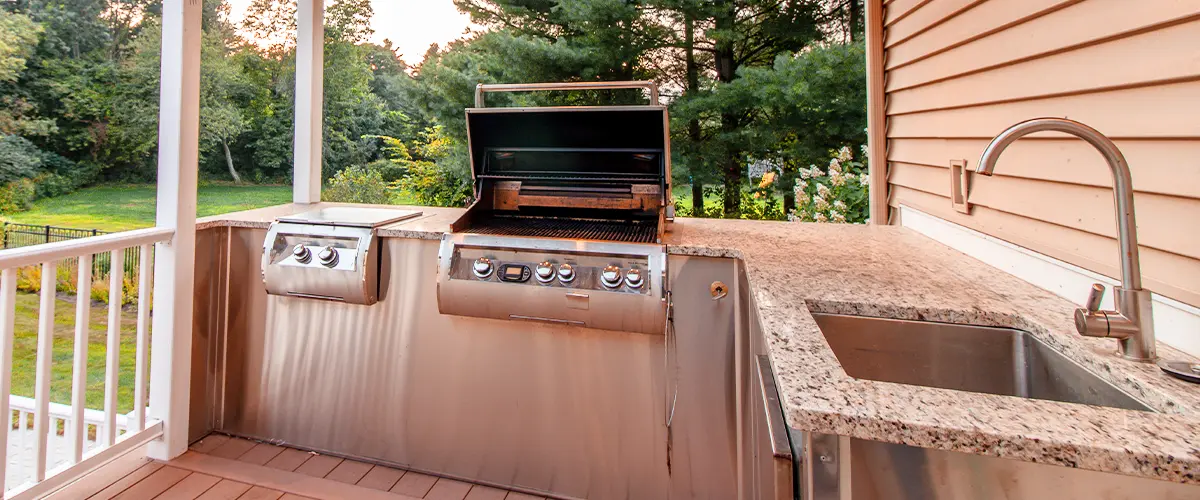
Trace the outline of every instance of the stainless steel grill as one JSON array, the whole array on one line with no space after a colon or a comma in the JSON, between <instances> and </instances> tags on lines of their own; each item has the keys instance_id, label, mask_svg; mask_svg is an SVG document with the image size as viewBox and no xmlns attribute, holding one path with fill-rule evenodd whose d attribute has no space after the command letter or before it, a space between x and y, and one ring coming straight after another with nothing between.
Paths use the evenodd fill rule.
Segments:
<instances>
[{"instance_id":1,"label":"stainless steel grill","mask_svg":"<svg viewBox=\"0 0 1200 500\"><path fill-rule=\"evenodd\" d=\"M641 243L654 243L657 237L657 226L651 221L627 221L520 216L494 216L475 222L471 227L471 232L478 234L589 240Z\"/></svg>"},{"instance_id":2,"label":"stainless steel grill","mask_svg":"<svg viewBox=\"0 0 1200 500\"><path fill-rule=\"evenodd\" d=\"M441 242L438 290L439 311L446 314L549 323L648 334L664 334L667 312L667 276L665 247L661 243L670 204L669 122L665 107L653 103L649 106L467 109L467 129L476 200ZM565 84L561 86L502 86L498 91L590 88L591 84ZM654 90L653 83L619 84Z\"/></svg>"}]
</instances>

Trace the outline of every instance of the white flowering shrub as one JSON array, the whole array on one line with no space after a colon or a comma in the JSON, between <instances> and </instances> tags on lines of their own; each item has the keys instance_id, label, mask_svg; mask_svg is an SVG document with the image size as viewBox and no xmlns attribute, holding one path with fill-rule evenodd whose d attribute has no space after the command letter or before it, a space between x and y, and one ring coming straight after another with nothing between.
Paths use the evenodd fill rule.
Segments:
<instances>
[{"instance_id":1,"label":"white flowering shrub","mask_svg":"<svg viewBox=\"0 0 1200 500\"><path fill-rule=\"evenodd\" d=\"M795 187L796 209L787 215L789 220L805 222L864 223L868 220L868 188L869 180L866 164L866 144L861 147L861 160L856 160L851 149L847 147L841 148L831 159L825 171L814 165L799 169Z\"/></svg>"}]
</instances>

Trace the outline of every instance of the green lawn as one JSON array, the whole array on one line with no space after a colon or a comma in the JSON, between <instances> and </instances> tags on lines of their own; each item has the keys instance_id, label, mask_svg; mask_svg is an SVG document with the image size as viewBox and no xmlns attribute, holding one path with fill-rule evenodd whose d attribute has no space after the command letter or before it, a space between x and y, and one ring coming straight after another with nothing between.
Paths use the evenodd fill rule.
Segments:
<instances>
[{"instance_id":1,"label":"green lawn","mask_svg":"<svg viewBox=\"0 0 1200 500\"><path fill-rule=\"evenodd\" d=\"M16 304L12 380L12 394L28 397L34 396L39 300L38 294L18 293ZM70 405L71 399L74 348L75 302L63 300L56 300L51 386L51 398L53 402ZM103 409L104 384L107 335L107 306L93 304L90 312L86 406L93 409ZM133 388L135 373L136 311L122 310L118 394L118 411L126 413L133 409Z\"/></svg>"},{"instance_id":2,"label":"green lawn","mask_svg":"<svg viewBox=\"0 0 1200 500\"><path fill-rule=\"evenodd\" d=\"M87 229L98 229L111 232L150 227L154 225L156 209L156 189L154 185L106 185L84 189L65 196L40 200L35 203L32 210L4 217L8 222ZM198 216L202 217L287 203L292 200L292 186L226 185L203 185L199 190Z\"/></svg>"}]
</instances>

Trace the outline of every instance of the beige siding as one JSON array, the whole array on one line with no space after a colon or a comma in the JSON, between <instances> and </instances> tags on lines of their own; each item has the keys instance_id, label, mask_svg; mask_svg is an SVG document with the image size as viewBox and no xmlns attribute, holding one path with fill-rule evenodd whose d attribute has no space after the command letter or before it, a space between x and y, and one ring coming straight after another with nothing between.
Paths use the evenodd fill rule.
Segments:
<instances>
[{"instance_id":1,"label":"beige siding","mask_svg":"<svg viewBox=\"0 0 1200 500\"><path fill-rule=\"evenodd\" d=\"M1126 0L895 0L883 3L889 206L904 204L1031 249L1110 276L1118 275L1111 175L1098 153L1082 142L1058 133L1042 133L1015 143L1002 157L993 178L971 177L971 216L955 212L948 198L950 160L966 160L973 168L989 139L1013 123L1040 116L1066 117L1086 123L1115 139L1132 166L1144 278L1153 291L1186 303L1200 306L1200 0L1142 0L1134 5Z\"/></svg>"}]
</instances>

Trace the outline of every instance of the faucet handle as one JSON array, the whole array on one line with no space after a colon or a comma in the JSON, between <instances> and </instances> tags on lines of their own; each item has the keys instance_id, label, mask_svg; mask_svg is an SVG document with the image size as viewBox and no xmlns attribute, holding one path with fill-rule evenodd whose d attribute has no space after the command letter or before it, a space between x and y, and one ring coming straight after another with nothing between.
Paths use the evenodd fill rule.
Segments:
<instances>
[{"instance_id":1,"label":"faucet handle","mask_svg":"<svg viewBox=\"0 0 1200 500\"><path fill-rule=\"evenodd\" d=\"M1095 282L1091 287L1085 306L1086 311L1094 313L1100 310L1101 303L1106 290L1104 285Z\"/></svg>"}]
</instances>

